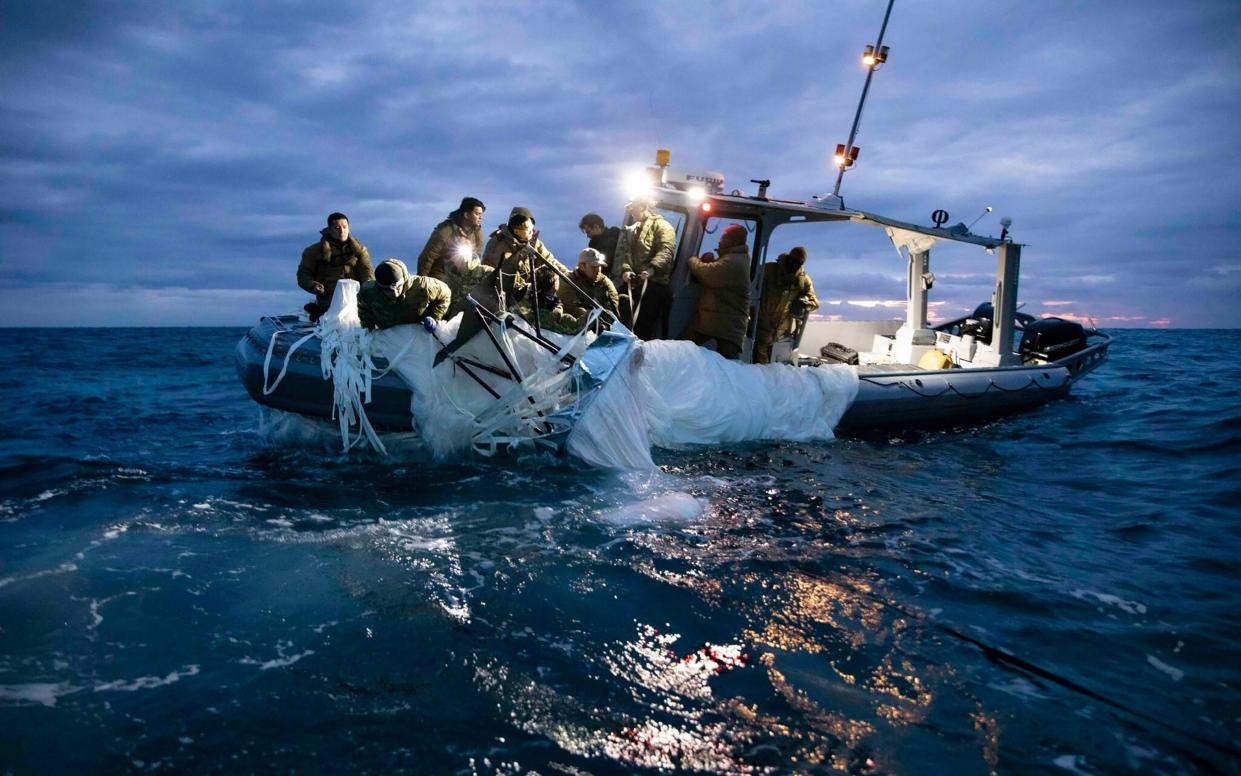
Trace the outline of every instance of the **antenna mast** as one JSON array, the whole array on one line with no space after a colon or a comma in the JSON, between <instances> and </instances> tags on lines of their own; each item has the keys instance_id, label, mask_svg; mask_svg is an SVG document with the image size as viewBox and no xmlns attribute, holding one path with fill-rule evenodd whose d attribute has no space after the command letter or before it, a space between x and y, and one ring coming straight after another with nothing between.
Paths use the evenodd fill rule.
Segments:
<instances>
[{"instance_id":1,"label":"antenna mast","mask_svg":"<svg viewBox=\"0 0 1241 776\"><path fill-rule=\"evenodd\" d=\"M887 8L876 43L872 46L868 44L862 57L863 63L867 68L867 73L859 102L847 143L842 145L838 144L834 160L839 169L832 195L839 197L840 189L845 171L856 161L860 149L854 145L863 109L874 72L887 60L888 47L881 45L895 0L889 0Z\"/></svg>"}]
</instances>

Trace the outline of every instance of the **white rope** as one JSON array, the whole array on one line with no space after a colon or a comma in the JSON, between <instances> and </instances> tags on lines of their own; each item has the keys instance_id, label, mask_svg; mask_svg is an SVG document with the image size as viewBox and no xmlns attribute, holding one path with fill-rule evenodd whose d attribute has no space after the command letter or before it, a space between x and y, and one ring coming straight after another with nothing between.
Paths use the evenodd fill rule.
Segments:
<instances>
[{"instance_id":1,"label":"white rope","mask_svg":"<svg viewBox=\"0 0 1241 776\"><path fill-rule=\"evenodd\" d=\"M393 356L388 358L388 366L383 370L372 375L372 380L379 380L388 374L395 366L398 362L406 356L412 347L414 342L414 338L410 337L398 352ZM438 336L435 340L439 341Z\"/></svg>"},{"instance_id":2,"label":"white rope","mask_svg":"<svg viewBox=\"0 0 1241 776\"><path fill-rule=\"evenodd\" d=\"M300 346L315 336L317 332L312 328L310 332L294 343L286 353L282 367L274 382L268 387L268 377L270 373L270 365L278 336L283 332L279 329L275 329L271 337L264 362L263 375L264 380L263 395L267 396L274 392L286 375L292 355Z\"/></svg>"}]
</instances>

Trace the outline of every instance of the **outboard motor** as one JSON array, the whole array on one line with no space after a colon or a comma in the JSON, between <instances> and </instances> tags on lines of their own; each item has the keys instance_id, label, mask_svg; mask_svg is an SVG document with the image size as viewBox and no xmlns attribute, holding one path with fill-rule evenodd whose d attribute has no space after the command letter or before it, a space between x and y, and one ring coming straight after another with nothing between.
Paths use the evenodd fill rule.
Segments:
<instances>
[{"instance_id":1,"label":"outboard motor","mask_svg":"<svg viewBox=\"0 0 1241 776\"><path fill-rule=\"evenodd\" d=\"M963 337L969 335L973 336L974 340L980 343L986 344L990 344L993 327L988 308L988 315L979 319L977 309L974 316L967 319L960 325L960 335ZM986 306L990 309L990 304Z\"/></svg>"},{"instance_id":2,"label":"outboard motor","mask_svg":"<svg viewBox=\"0 0 1241 776\"><path fill-rule=\"evenodd\" d=\"M977 319L993 319L993 305L989 302L986 302L979 304L970 316L970 318Z\"/></svg>"},{"instance_id":3,"label":"outboard motor","mask_svg":"<svg viewBox=\"0 0 1241 776\"><path fill-rule=\"evenodd\" d=\"M978 305L970 317L976 319L985 319L989 321L994 320L993 307L990 302L985 302ZM1018 326L1023 327L1038 319L1034 316L1017 310L1014 314L1014 319Z\"/></svg>"},{"instance_id":4,"label":"outboard motor","mask_svg":"<svg viewBox=\"0 0 1241 776\"><path fill-rule=\"evenodd\" d=\"M1053 361L1081 351L1087 347L1087 338L1082 324L1054 317L1050 317L1037 320L1025 326L1019 348L1019 353L1024 361L1038 360Z\"/></svg>"}]
</instances>

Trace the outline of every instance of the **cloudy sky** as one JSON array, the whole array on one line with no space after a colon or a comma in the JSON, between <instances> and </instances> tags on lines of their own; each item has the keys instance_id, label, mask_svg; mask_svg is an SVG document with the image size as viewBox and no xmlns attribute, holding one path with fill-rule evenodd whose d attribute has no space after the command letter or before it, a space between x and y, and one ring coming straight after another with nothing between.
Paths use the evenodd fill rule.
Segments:
<instances>
[{"instance_id":1,"label":"cloudy sky","mask_svg":"<svg viewBox=\"0 0 1241 776\"><path fill-rule=\"evenodd\" d=\"M0 6L0 325L242 325L307 301L293 281L297 260L332 210L343 210L374 257L415 258L431 228L467 193L488 202L487 228L497 226L515 203L533 208L545 243L564 259L583 247L575 224L587 210L620 217L625 170L652 162L656 147L671 148L674 166L720 170L733 186L751 190L750 178L771 178L773 197L803 199L832 189L829 151L846 138L864 77L858 53L878 32L886 0L783 2L590 2L112 3L5 0ZM1082 2L1075 0L897 0L888 32L890 62L877 73L857 143L863 152L842 190L847 205L925 224L936 207L967 223L992 206L975 231L997 233L1000 215L1014 218L1013 237L1024 244L1021 298L1028 312L1090 317L1103 326L1241 327L1241 4L1233 0ZM806 244L825 312L856 318L892 317L865 306L901 296L904 267L880 230L801 227L805 233L776 233L777 244ZM952 248L934 254L936 314L953 315L989 297L995 261L977 250Z\"/></svg>"}]
</instances>

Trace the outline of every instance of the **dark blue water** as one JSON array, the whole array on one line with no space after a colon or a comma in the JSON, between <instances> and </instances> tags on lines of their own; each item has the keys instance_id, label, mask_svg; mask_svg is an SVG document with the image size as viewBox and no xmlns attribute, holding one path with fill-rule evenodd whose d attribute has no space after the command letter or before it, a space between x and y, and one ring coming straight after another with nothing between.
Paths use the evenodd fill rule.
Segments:
<instances>
[{"instance_id":1,"label":"dark blue water","mask_svg":"<svg viewBox=\"0 0 1241 776\"><path fill-rule=\"evenodd\" d=\"M1110 361L1060 403L985 427L908 438L743 446L658 454L661 474L635 478L542 458L432 466L341 458L273 443L259 434L258 412L233 375L232 348L241 330L10 330L0 392L6 412L0 435L0 772L268 771L629 773L676 768L709 772L987 773L992 772L1241 772L1241 613L1241 397L1241 332L1117 331Z\"/></svg>"}]
</instances>

